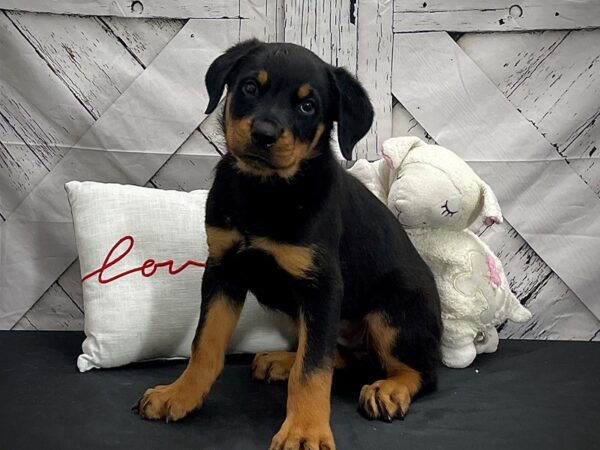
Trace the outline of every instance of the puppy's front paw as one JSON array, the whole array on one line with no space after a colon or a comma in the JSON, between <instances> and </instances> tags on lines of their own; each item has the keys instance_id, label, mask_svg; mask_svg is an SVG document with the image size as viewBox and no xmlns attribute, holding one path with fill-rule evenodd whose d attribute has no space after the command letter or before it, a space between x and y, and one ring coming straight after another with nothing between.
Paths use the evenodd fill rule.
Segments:
<instances>
[{"instance_id":1,"label":"puppy's front paw","mask_svg":"<svg viewBox=\"0 0 600 450\"><path fill-rule=\"evenodd\" d=\"M332 432L328 423L301 423L292 419L286 418L280 430L273 438L271 443L270 450L335 450L335 445Z\"/></svg>"},{"instance_id":2,"label":"puppy's front paw","mask_svg":"<svg viewBox=\"0 0 600 450\"><path fill-rule=\"evenodd\" d=\"M366 385L362 388L359 399L359 405L368 417L372 419L378 419L390 422L395 418L399 418L403 419L409 408L411 401L410 393L408 387L394 379L384 379L376 382L370 385Z\"/></svg>"},{"instance_id":3,"label":"puppy's front paw","mask_svg":"<svg viewBox=\"0 0 600 450\"><path fill-rule=\"evenodd\" d=\"M197 393L197 389L191 386L187 386L179 381L176 381L169 385L160 385L146 390L142 397L133 409L143 418L152 420L165 419L167 422L180 420L193 410L200 406L202 402L202 395Z\"/></svg>"},{"instance_id":4,"label":"puppy's front paw","mask_svg":"<svg viewBox=\"0 0 600 450\"><path fill-rule=\"evenodd\" d=\"M282 381L287 380L296 356L295 352L268 352L266 353L257 353L252 364L252 374L253 378L270 382L273 381Z\"/></svg>"}]
</instances>

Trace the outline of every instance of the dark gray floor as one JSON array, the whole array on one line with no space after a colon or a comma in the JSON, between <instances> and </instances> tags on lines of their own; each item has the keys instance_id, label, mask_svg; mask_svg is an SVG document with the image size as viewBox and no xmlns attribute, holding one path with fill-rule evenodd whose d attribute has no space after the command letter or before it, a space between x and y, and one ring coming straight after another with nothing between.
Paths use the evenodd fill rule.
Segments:
<instances>
[{"instance_id":1,"label":"dark gray floor","mask_svg":"<svg viewBox=\"0 0 600 450\"><path fill-rule=\"evenodd\" d=\"M130 407L146 387L171 381L182 369L183 363L154 363L80 374L74 365L84 335L77 332L0 332L0 449L132 448L151 449L265 449L284 418L285 386L264 384L251 381L246 359L230 361L202 409L182 422L170 424L144 421L130 412ZM600 343L503 341L497 354L480 356L471 368L460 370L441 369L439 390L415 402L405 420L390 424L365 420L356 411L357 390L336 380L333 398L332 426L338 449L504 449L600 449Z\"/></svg>"}]
</instances>

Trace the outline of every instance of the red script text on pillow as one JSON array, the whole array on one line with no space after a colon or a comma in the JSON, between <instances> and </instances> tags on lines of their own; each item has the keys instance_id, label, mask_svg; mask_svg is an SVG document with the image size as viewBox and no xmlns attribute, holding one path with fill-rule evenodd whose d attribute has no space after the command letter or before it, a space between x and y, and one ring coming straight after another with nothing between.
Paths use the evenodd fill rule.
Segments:
<instances>
[{"instance_id":1,"label":"red script text on pillow","mask_svg":"<svg viewBox=\"0 0 600 450\"><path fill-rule=\"evenodd\" d=\"M135 242L134 237L127 235L118 240L109 251L100 267L85 275L80 279L83 282L97 275L97 279L99 283L104 284L110 283L125 276L138 272L145 277L152 277L160 267L167 267L169 275L175 275L181 272L190 266L205 267L205 263L192 260L188 260L178 267L174 267L174 260L167 260L158 262L151 258L147 259L140 266L126 270L108 278L104 277L106 271L114 266L126 257L133 249ZM125 247L119 254L117 250L125 243Z\"/></svg>"}]
</instances>

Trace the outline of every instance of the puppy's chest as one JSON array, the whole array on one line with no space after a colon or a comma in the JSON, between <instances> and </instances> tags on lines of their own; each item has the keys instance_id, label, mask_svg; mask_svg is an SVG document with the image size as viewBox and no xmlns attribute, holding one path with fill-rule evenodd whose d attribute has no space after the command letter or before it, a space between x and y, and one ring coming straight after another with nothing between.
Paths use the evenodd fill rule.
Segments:
<instances>
[{"instance_id":1,"label":"puppy's chest","mask_svg":"<svg viewBox=\"0 0 600 450\"><path fill-rule=\"evenodd\" d=\"M274 240L268 237L254 235L247 232L242 232L238 229L233 227L226 228L207 226L207 233L209 252L209 256L214 262L231 261L244 262L248 265L260 264L260 258L249 258L248 255L257 252L270 256L275 262L278 267L296 279L303 279L316 269L316 263L317 249L315 245L300 245Z\"/></svg>"}]
</instances>

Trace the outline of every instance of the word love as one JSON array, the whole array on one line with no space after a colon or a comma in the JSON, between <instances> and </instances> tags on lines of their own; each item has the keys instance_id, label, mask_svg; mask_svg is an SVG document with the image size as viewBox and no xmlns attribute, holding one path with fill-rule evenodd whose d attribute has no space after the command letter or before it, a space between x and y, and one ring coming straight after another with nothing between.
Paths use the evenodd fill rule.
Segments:
<instances>
[{"instance_id":1,"label":"word love","mask_svg":"<svg viewBox=\"0 0 600 450\"><path fill-rule=\"evenodd\" d=\"M167 267L169 275L175 275L181 272L190 266L205 267L205 263L192 260L188 260L178 267L174 267L174 260L167 260L158 262L151 258L144 261L140 266L125 270L112 276L108 277L105 272L111 269L119 263L132 251L135 241L132 236L124 236L116 242L109 251L100 267L83 276L81 280L83 282L93 277L97 277L98 282L102 284L107 284L121 278L138 272L144 277L152 277L160 267Z\"/></svg>"}]
</instances>

